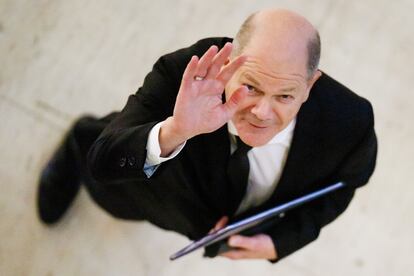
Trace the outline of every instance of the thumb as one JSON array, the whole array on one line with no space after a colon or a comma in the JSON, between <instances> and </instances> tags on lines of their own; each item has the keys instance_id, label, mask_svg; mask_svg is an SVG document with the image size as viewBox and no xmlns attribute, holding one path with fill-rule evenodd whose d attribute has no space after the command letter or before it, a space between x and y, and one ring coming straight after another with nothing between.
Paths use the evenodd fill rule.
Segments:
<instances>
[{"instance_id":1,"label":"thumb","mask_svg":"<svg viewBox=\"0 0 414 276\"><path fill-rule=\"evenodd\" d=\"M230 98L229 98L223 106L224 108L228 119L230 119L234 114L237 110L237 108L239 104L247 95L248 90L246 86L243 85L234 91Z\"/></svg>"},{"instance_id":2,"label":"thumb","mask_svg":"<svg viewBox=\"0 0 414 276\"><path fill-rule=\"evenodd\" d=\"M230 237L229 242L228 242L231 247L235 247L247 249L254 249L255 247L256 242L254 238L250 237L247 237L239 235L235 235L235 236Z\"/></svg>"}]
</instances>

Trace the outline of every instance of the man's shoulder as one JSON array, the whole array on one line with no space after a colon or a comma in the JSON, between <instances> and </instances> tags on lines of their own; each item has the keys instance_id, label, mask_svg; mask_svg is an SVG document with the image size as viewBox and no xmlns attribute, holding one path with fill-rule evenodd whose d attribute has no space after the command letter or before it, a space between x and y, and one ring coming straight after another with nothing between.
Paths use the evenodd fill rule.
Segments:
<instances>
[{"instance_id":1,"label":"man's shoulder","mask_svg":"<svg viewBox=\"0 0 414 276\"><path fill-rule=\"evenodd\" d=\"M366 99L357 94L347 87L325 73L324 72L318 81L317 81L312 89L310 99L317 104L324 117L334 120L338 123L356 124L364 123L368 123L373 120L373 110L370 102Z\"/></svg>"},{"instance_id":2,"label":"man's shoulder","mask_svg":"<svg viewBox=\"0 0 414 276\"><path fill-rule=\"evenodd\" d=\"M193 44L189 46L180 49L172 53L169 54L172 55L176 54L181 55L188 55L191 57L192 55L196 55L200 56L204 54L208 49L210 46L215 45L219 47L217 48L221 48L228 42L232 42L233 40L232 38L226 37L207 37L209 38L204 38L199 40Z\"/></svg>"},{"instance_id":3,"label":"man's shoulder","mask_svg":"<svg viewBox=\"0 0 414 276\"><path fill-rule=\"evenodd\" d=\"M184 47L170 53L163 55L164 58L183 59L189 59L194 55L196 55L200 57L213 45L215 45L219 47L217 48L221 48L228 42L232 42L233 39L228 37L210 37L202 39L201 39L194 43L186 47Z\"/></svg>"},{"instance_id":4,"label":"man's shoulder","mask_svg":"<svg viewBox=\"0 0 414 276\"><path fill-rule=\"evenodd\" d=\"M369 132L373 130L374 124L374 115L372 107L368 100L358 95L350 89L345 86L328 75L324 73L313 87L310 93L310 97L303 107L305 107L302 113L302 117L310 115L313 119L313 127L319 130L327 147L336 145L339 143L343 145L346 144L353 145L357 143Z\"/></svg>"},{"instance_id":5,"label":"man's shoulder","mask_svg":"<svg viewBox=\"0 0 414 276\"><path fill-rule=\"evenodd\" d=\"M163 55L157 60L152 69L159 71L164 75L175 81L177 85L178 85L184 71L186 67L192 56L197 55L195 56L201 57L213 44L221 48L228 42L230 42L234 39L226 37L210 37L199 40L193 44L188 46Z\"/></svg>"}]
</instances>

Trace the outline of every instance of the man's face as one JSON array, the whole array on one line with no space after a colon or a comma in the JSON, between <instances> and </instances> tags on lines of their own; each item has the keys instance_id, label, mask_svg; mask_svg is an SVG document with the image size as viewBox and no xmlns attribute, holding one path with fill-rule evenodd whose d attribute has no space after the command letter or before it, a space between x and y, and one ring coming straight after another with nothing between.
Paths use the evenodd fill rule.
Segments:
<instances>
[{"instance_id":1,"label":"man's face","mask_svg":"<svg viewBox=\"0 0 414 276\"><path fill-rule=\"evenodd\" d=\"M241 102L237 111L232 119L240 137L245 143L255 147L263 145L270 141L274 136L285 128L296 116L302 104L307 100L311 86L320 75L308 80L305 63L306 57L302 57L303 63L298 55L292 60L287 57L278 58L276 62L264 52L259 52L252 50L243 54L248 56L247 60L238 70L233 76L226 86L226 98L228 99L234 91L242 85L245 85L248 89L248 96Z\"/></svg>"}]
</instances>

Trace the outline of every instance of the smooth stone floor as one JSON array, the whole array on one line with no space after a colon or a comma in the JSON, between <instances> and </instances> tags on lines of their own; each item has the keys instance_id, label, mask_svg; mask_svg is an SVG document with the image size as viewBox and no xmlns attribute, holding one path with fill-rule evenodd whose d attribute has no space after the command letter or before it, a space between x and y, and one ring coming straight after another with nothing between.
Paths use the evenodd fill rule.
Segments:
<instances>
[{"instance_id":1,"label":"smooth stone floor","mask_svg":"<svg viewBox=\"0 0 414 276\"><path fill-rule=\"evenodd\" d=\"M343 276L356 275L389 276L414 275L412 260L414 249L414 152L413 141L414 95L412 89L414 85L414 17L414 0L369 0L363 1L328 0L252 1L220 0L201 1L179 0L173 1L125 0L57 1L0 0L0 153L0 275L265 275L328 275ZM323 230L318 240L276 265L263 261L231 261L223 258L203 259L200 251L175 262L168 261L168 255L187 244L187 240L177 234L161 230L144 222L125 222L113 219L97 207L83 189L62 222L52 228L44 227L37 219L34 206L38 174L66 130L75 118L86 113L100 116L123 107L128 95L135 92L152 65L159 56L208 36L233 36L244 18L252 12L265 7L286 7L302 13L320 29L323 46L322 69L373 103L379 144L377 169L369 184L359 191L347 212Z\"/></svg>"}]
</instances>

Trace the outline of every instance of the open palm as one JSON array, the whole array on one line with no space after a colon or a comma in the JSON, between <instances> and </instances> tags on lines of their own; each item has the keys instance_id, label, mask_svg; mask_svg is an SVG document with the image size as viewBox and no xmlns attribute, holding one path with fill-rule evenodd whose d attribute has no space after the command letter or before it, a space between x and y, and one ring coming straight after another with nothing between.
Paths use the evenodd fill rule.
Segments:
<instances>
[{"instance_id":1,"label":"open palm","mask_svg":"<svg viewBox=\"0 0 414 276\"><path fill-rule=\"evenodd\" d=\"M231 98L225 103L222 102L222 94L227 83L236 71L245 61L245 57L241 56L237 57L230 63L226 64L232 49L232 44L228 43L218 52L217 46L212 46L199 60L197 56L193 56L188 64L183 76L176 102L173 116L178 128L185 137L190 138L199 134L212 132L224 125L232 116L236 110L237 105L247 92L246 88L242 86L233 93Z\"/></svg>"}]
</instances>

